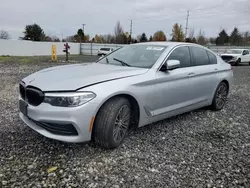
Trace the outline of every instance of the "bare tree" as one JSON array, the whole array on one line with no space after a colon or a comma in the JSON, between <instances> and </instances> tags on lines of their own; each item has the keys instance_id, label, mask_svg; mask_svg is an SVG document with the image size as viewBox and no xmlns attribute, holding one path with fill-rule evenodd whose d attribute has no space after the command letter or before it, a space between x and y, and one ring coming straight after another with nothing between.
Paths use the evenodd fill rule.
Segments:
<instances>
[{"instance_id":1,"label":"bare tree","mask_svg":"<svg viewBox=\"0 0 250 188\"><path fill-rule=\"evenodd\" d=\"M242 33L242 36L244 43L249 43L250 41L250 32L248 31L246 31Z\"/></svg>"},{"instance_id":2,"label":"bare tree","mask_svg":"<svg viewBox=\"0 0 250 188\"><path fill-rule=\"evenodd\" d=\"M195 35L195 29L194 28L190 28L189 32L189 36L187 36L191 39L193 39Z\"/></svg>"},{"instance_id":3,"label":"bare tree","mask_svg":"<svg viewBox=\"0 0 250 188\"><path fill-rule=\"evenodd\" d=\"M6 39L6 40L10 39L10 36L8 32L4 30L1 30L0 33L0 39Z\"/></svg>"},{"instance_id":4,"label":"bare tree","mask_svg":"<svg viewBox=\"0 0 250 188\"><path fill-rule=\"evenodd\" d=\"M119 20L116 24L114 32L115 33L116 43L122 43L123 39L123 29L120 23L120 22Z\"/></svg>"},{"instance_id":5,"label":"bare tree","mask_svg":"<svg viewBox=\"0 0 250 188\"><path fill-rule=\"evenodd\" d=\"M203 32L201 28L197 37L197 43L201 45L205 45L206 44L206 40L204 30Z\"/></svg>"}]
</instances>

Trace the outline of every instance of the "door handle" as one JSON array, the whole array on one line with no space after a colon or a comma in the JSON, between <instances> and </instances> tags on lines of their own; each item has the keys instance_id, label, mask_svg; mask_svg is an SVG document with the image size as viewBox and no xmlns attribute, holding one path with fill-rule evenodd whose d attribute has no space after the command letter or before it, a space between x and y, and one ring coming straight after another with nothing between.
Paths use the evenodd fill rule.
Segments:
<instances>
[{"instance_id":1,"label":"door handle","mask_svg":"<svg viewBox=\"0 0 250 188\"><path fill-rule=\"evenodd\" d=\"M194 77L195 73L192 72L188 74L188 77Z\"/></svg>"},{"instance_id":2,"label":"door handle","mask_svg":"<svg viewBox=\"0 0 250 188\"><path fill-rule=\"evenodd\" d=\"M219 69L215 68L214 71L217 71Z\"/></svg>"}]
</instances>

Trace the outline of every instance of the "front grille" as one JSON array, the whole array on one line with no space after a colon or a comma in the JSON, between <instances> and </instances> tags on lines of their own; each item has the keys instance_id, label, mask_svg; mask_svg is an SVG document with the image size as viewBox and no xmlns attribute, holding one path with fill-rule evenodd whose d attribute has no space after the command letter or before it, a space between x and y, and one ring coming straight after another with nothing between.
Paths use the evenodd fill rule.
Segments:
<instances>
[{"instance_id":1,"label":"front grille","mask_svg":"<svg viewBox=\"0 0 250 188\"><path fill-rule=\"evenodd\" d=\"M78 134L78 133L75 127L71 124L60 124L44 122L35 121L35 120L28 118L37 125L43 128L49 132L56 135L71 136L77 136Z\"/></svg>"},{"instance_id":2,"label":"front grille","mask_svg":"<svg viewBox=\"0 0 250 188\"><path fill-rule=\"evenodd\" d=\"M221 58L225 61L229 61L234 58L233 57L233 56L221 56Z\"/></svg>"},{"instance_id":3,"label":"front grille","mask_svg":"<svg viewBox=\"0 0 250 188\"><path fill-rule=\"evenodd\" d=\"M26 101L30 104L34 106L38 106L39 105L43 102L44 98L44 93L39 89L35 87L31 86L29 86L25 87L24 83L22 81L19 85L19 90L21 98Z\"/></svg>"},{"instance_id":4,"label":"front grille","mask_svg":"<svg viewBox=\"0 0 250 188\"><path fill-rule=\"evenodd\" d=\"M23 82L22 81L19 85L19 91L22 99L25 100L25 94L26 90L25 92L25 87Z\"/></svg>"},{"instance_id":5,"label":"front grille","mask_svg":"<svg viewBox=\"0 0 250 188\"><path fill-rule=\"evenodd\" d=\"M28 103L34 106L38 106L39 105L43 102L44 98L44 95L42 91L36 88L30 87L28 86L26 89L26 96Z\"/></svg>"}]
</instances>

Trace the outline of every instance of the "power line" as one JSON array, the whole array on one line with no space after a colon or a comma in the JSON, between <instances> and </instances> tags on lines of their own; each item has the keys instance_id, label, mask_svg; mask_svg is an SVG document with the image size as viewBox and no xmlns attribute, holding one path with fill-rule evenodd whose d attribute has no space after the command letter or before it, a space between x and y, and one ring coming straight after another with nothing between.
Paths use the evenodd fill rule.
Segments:
<instances>
[{"instance_id":1,"label":"power line","mask_svg":"<svg viewBox=\"0 0 250 188\"><path fill-rule=\"evenodd\" d=\"M186 24L185 31L185 39L186 39L188 27L188 23L189 15L189 9L187 12Z\"/></svg>"}]
</instances>

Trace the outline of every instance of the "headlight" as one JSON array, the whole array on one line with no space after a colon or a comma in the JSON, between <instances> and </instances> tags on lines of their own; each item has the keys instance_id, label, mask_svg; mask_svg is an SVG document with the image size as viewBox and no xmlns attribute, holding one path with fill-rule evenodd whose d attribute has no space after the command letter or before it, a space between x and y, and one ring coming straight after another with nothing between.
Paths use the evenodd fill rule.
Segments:
<instances>
[{"instance_id":1,"label":"headlight","mask_svg":"<svg viewBox=\"0 0 250 188\"><path fill-rule=\"evenodd\" d=\"M76 107L88 102L96 97L95 93L89 92L77 92L73 93L49 93L45 94L44 103L47 103L53 106L64 107Z\"/></svg>"}]
</instances>

